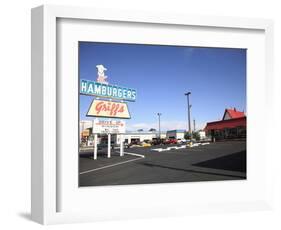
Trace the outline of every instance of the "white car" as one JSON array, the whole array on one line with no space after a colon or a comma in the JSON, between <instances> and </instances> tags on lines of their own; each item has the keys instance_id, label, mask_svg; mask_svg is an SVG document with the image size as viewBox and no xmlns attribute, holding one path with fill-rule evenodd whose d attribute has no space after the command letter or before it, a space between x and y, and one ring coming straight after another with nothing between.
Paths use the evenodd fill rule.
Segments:
<instances>
[{"instance_id":1,"label":"white car","mask_svg":"<svg viewBox=\"0 0 281 230\"><path fill-rule=\"evenodd\" d=\"M184 139L177 139L177 143L180 144L186 143L188 141Z\"/></svg>"}]
</instances>

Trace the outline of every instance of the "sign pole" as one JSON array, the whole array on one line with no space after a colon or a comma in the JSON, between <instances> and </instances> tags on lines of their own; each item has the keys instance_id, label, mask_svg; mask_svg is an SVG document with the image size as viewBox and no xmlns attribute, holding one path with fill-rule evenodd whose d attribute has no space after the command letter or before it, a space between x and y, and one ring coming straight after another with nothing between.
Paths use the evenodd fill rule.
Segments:
<instances>
[{"instance_id":1,"label":"sign pole","mask_svg":"<svg viewBox=\"0 0 281 230\"><path fill-rule=\"evenodd\" d=\"M112 157L111 156L111 135L112 134L108 133L108 158Z\"/></svg>"},{"instance_id":2,"label":"sign pole","mask_svg":"<svg viewBox=\"0 0 281 230\"><path fill-rule=\"evenodd\" d=\"M124 149L123 138L123 134L121 134L120 137L120 156L124 156Z\"/></svg>"},{"instance_id":3,"label":"sign pole","mask_svg":"<svg viewBox=\"0 0 281 230\"><path fill-rule=\"evenodd\" d=\"M97 158L97 134L94 134L94 160L98 159Z\"/></svg>"}]
</instances>

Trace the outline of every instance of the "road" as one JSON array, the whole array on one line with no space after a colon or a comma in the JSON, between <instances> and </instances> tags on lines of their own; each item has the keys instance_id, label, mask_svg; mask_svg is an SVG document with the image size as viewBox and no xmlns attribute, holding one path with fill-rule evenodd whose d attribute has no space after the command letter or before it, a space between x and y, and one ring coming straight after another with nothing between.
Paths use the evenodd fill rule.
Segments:
<instances>
[{"instance_id":1,"label":"road","mask_svg":"<svg viewBox=\"0 0 281 230\"><path fill-rule=\"evenodd\" d=\"M208 181L223 180L239 180L246 179L246 141L230 141L226 142L219 142L197 147L191 148L172 150L160 152L151 150L160 146L125 149L125 152L142 155L145 157L125 154L123 157L120 157L116 149L109 160L106 156L106 153L99 153L98 160L90 160L91 154L80 154L79 167L80 174L79 177L79 186L86 186L116 185L139 184L161 183L184 182ZM167 148L167 145L162 148Z\"/></svg>"}]
</instances>

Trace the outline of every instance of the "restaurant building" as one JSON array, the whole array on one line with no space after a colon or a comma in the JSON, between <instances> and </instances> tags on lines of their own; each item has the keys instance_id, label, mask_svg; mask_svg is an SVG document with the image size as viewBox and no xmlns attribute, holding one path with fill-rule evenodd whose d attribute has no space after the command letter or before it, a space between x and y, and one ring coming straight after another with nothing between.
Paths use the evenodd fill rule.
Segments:
<instances>
[{"instance_id":1,"label":"restaurant building","mask_svg":"<svg viewBox=\"0 0 281 230\"><path fill-rule=\"evenodd\" d=\"M244 112L239 111L236 108L232 109L225 109L225 111L222 120L210 122L208 122L205 128L205 131L207 135L212 137L212 139L218 140L229 139L242 138L246 138L246 116Z\"/></svg>"}]
</instances>

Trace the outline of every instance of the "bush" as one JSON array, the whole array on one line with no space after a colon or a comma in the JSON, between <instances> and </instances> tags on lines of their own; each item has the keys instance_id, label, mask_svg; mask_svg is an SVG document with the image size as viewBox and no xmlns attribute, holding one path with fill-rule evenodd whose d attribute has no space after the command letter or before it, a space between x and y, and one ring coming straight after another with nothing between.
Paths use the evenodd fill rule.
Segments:
<instances>
[{"instance_id":1,"label":"bush","mask_svg":"<svg viewBox=\"0 0 281 230\"><path fill-rule=\"evenodd\" d=\"M200 137L199 132L192 132L192 139L199 140L200 140ZM184 134L184 138L187 140L190 140L191 139L190 136L189 132L187 132Z\"/></svg>"},{"instance_id":2,"label":"bush","mask_svg":"<svg viewBox=\"0 0 281 230\"><path fill-rule=\"evenodd\" d=\"M199 132L193 132L193 134L192 134L194 139L196 140L200 140L200 137Z\"/></svg>"},{"instance_id":3,"label":"bush","mask_svg":"<svg viewBox=\"0 0 281 230\"><path fill-rule=\"evenodd\" d=\"M190 135L189 132L185 132L184 137L187 141L188 140L190 139Z\"/></svg>"}]
</instances>

